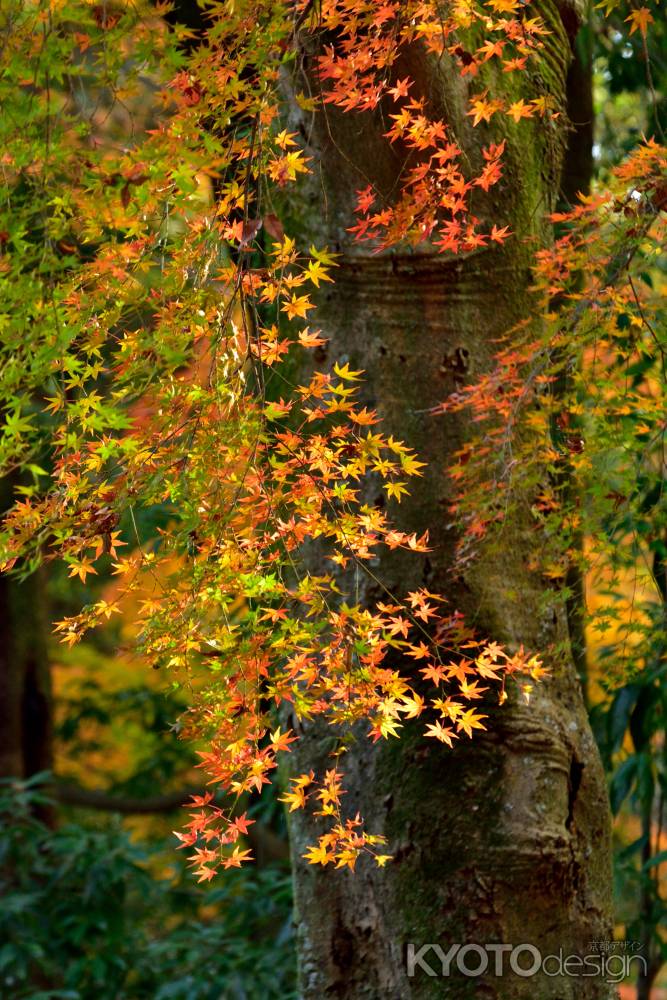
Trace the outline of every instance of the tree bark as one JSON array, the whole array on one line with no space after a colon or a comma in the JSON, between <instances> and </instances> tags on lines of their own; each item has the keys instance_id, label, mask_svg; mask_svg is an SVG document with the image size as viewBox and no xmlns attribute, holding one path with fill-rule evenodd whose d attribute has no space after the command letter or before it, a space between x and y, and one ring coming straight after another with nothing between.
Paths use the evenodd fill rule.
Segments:
<instances>
[{"instance_id":1,"label":"tree bark","mask_svg":"<svg viewBox=\"0 0 667 1000\"><path fill-rule=\"evenodd\" d=\"M594 166L593 152L594 136L594 125L592 28L585 23L575 38L572 48L573 54L566 81L566 103L569 131L561 181L561 192L563 200L570 206L576 204L578 194L589 194Z\"/></svg>"},{"instance_id":2,"label":"tree bark","mask_svg":"<svg viewBox=\"0 0 667 1000\"><path fill-rule=\"evenodd\" d=\"M385 869L360 863L355 873L309 866L301 855L322 829L306 812L294 812L290 818L302 997L307 998L523 998L556 1000L613 997L614 989L601 978L511 974L495 977L493 955L488 975L462 976L454 962L445 981L436 952L423 955L435 976L419 966L408 976L407 949L433 943L447 953L453 944L530 944L546 954L589 954L594 941L610 938L610 821L604 777L583 704L575 667L569 662L554 663L552 679L539 684L529 705L516 700L490 712L487 732L451 751L422 736L422 720L405 726L401 739L372 745L362 735L344 757L347 814L361 811L369 831L386 834L394 859ZM536 242L549 238L541 220L557 198L564 138L560 120L506 124L504 134L471 126L465 116L465 82L415 49L395 68L398 78L409 74L435 114L445 118L474 165L480 161L480 145L506 138L505 178L475 210L480 219L511 226L516 238L502 246L453 259L428 251L374 253L349 239L356 190L370 182L389 193L397 182L400 159L381 134L387 129L380 115L350 115L332 111L305 122L293 103L292 125L301 128L315 163L315 181L291 211L303 235L340 253L335 285L320 296L317 322L330 342L320 359L323 368L341 358L366 371L365 402L378 408L385 428L414 448L429 467L409 498L392 511L402 531L430 532L431 552L426 556L393 552L371 567L395 595L422 586L442 594L489 638L539 651L567 636L566 614L557 594L545 612L543 578L530 567L542 544L529 512L504 526L500 541L459 578L451 573L455 540L448 511L453 488L446 472L453 454L466 440L470 423L461 414L433 417L427 411L492 363L496 339L531 312L530 265ZM570 45L564 24L576 24L576 16L543 2L538 7L551 32L536 70L523 75L515 99L549 91L563 111ZM296 772L326 768L330 734L318 724L302 727L292 763ZM384 597L369 578L341 576L340 587L370 603ZM369 485L368 503L383 503ZM471 953L466 964L473 969L480 959Z\"/></svg>"},{"instance_id":3,"label":"tree bark","mask_svg":"<svg viewBox=\"0 0 667 1000\"><path fill-rule=\"evenodd\" d=\"M22 582L5 574L0 576L0 777L28 777L52 768L52 702L51 677L47 643L48 629L44 573L40 570ZM0 485L0 510L7 510L13 486L8 479Z\"/></svg>"}]
</instances>

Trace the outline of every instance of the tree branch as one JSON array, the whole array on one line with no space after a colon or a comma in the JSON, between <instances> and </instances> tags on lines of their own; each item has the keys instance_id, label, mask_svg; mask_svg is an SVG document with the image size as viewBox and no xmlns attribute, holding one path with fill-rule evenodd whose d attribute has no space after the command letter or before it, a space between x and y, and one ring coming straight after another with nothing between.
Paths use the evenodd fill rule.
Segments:
<instances>
[{"instance_id":1,"label":"tree branch","mask_svg":"<svg viewBox=\"0 0 667 1000\"><path fill-rule=\"evenodd\" d=\"M137 797L118 795L100 790L90 789L68 782L61 782L56 779L51 789L51 794L60 804L104 811L116 812L128 815L135 814L152 814L169 812L187 804L193 795L202 795L207 790L201 787L187 787L160 795L145 797ZM271 862L289 860L289 850L287 842L263 824L256 822L249 827L246 838L252 850L256 863L261 866Z\"/></svg>"},{"instance_id":2,"label":"tree branch","mask_svg":"<svg viewBox=\"0 0 667 1000\"><path fill-rule=\"evenodd\" d=\"M193 795L201 795L204 791L199 787L188 787L160 795L145 797L136 797L114 794L99 790L90 789L74 784L56 781L52 790L53 797L62 804L104 811L113 811L125 814L146 814L167 812L185 805Z\"/></svg>"}]
</instances>

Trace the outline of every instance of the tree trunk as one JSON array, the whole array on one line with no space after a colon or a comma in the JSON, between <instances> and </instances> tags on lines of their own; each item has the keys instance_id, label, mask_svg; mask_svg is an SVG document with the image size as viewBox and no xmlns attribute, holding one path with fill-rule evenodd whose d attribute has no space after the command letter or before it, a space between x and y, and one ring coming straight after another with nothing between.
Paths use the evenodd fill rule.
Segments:
<instances>
[{"instance_id":1,"label":"tree trunk","mask_svg":"<svg viewBox=\"0 0 667 1000\"><path fill-rule=\"evenodd\" d=\"M513 975L504 956L505 975L495 977L492 954L487 975L463 976L453 959L446 981L437 951L429 950L409 969L410 946L439 945L445 955L453 944L529 944L544 954L589 954L595 941L610 938L610 822L604 778L572 662L553 664L553 678L539 685L529 706L517 700L490 711L488 731L450 751L422 736L422 720L404 727L402 738L373 745L362 736L344 757L348 813L362 812L368 831L385 833L394 860L381 869L359 863L355 873L308 866L301 856L321 828L303 812L293 812L291 826L302 997L309 998L530 998L534 1000L611 997L615 991L599 976ZM500 541L459 578L451 574L455 538L448 509L453 489L446 472L453 452L465 442L469 425L461 414L433 417L427 411L492 363L496 338L530 313L530 265L536 242L549 238L540 220L556 200L564 141L560 120L505 124L505 134L471 127L464 115L466 83L415 49L395 68L398 78L409 74L436 114L446 119L474 165L481 159L480 145L506 138L505 178L475 210L478 216L515 232L512 242L454 259L428 251L374 253L348 236L356 190L371 182L387 193L395 185L401 161L382 135L387 126L380 116L333 113L303 122L293 102L293 121L307 137L316 180L293 211L304 236L341 253L335 286L320 295L317 324L331 341L320 359L324 368L341 358L366 371L366 401L378 408L386 429L414 448L429 467L409 498L392 512L402 531L430 531L430 554L384 554L372 570L395 595L422 586L445 595L486 637L539 651L568 634L564 610L556 595L550 610L543 610L544 579L530 565L540 551L539 531L528 515L504 527ZM571 11L563 18L552 4L539 5L551 32L536 71L523 74L515 99L549 91L562 109L570 45L563 23L577 21ZM321 725L306 725L294 755L295 770L324 769L331 740ZM341 586L370 602L384 597L370 579L342 577ZM473 970L482 959L472 951L462 965ZM533 953L517 955L520 966L531 967ZM369 503L382 503L369 486Z\"/></svg>"},{"instance_id":2,"label":"tree trunk","mask_svg":"<svg viewBox=\"0 0 667 1000\"><path fill-rule=\"evenodd\" d=\"M47 646L48 626L44 572L40 570L23 582L7 575L0 575L0 777L26 778L52 768L52 704L51 677ZM12 485L8 479L0 485L0 510L6 510L9 504Z\"/></svg>"},{"instance_id":3,"label":"tree trunk","mask_svg":"<svg viewBox=\"0 0 667 1000\"><path fill-rule=\"evenodd\" d=\"M566 104L569 127L561 181L561 195L566 204L570 206L576 204L578 194L589 194L594 166L593 154L594 130L592 27L586 23L574 40L572 61L568 72L566 86Z\"/></svg>"}]
</instances>

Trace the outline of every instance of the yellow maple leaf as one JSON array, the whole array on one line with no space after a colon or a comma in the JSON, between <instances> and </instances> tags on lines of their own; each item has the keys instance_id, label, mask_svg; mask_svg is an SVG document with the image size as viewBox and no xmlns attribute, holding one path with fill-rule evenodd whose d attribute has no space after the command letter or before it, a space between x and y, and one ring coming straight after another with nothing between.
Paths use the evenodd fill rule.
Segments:
<instances>
[{"instance_id":1,"label":"yellow maple leaf","mask_svg":"<svg viewBox=\"0 0 667 1000\"><path fill-rule=\"evenodd\" d=\"M334 860L334 851L327 850L326 846L320 843L319 845L310 847L302 856L307 860L309 864L320 864L325 866L330 862Z\"/></svg>"},{"instance_id":2,"label":"yellow maple leaf","mask_svg":"<svg viewBox=\"0 0 667 1000\"><path fill-rule=\"evenodd\" d=\"M342 366L337 363L334 366L334 371L336 375L344 380L351 381L359 380L363 374L363 370L355 371L351 370L347 362Z\"/></svg>"},{"instance_id":3,"label":"yellow maple leaf","mask_svg":"<svg viewBox=\"0 0 667 1000\"><path fill-rule=\"evenodd\" d=\"M461 714L457 722L457 729L464 730L469 737L472 736L472 730L477 728L486 729L481 720L487 717L476 713L472 708Z\"/></svg>"},{"instance_id":4,"label":"yellow maple leaf","mask_svg":"<svg viewBox=\"0 0 667 1000\"><path fill-rule=\"evenodd\" d=\"M285 312L290 320L296 317L305 317L307 312L314 307L308 296L299 296L293 295L290 299L283 304L282 311Z\"/></svg>"},{"instance_id":5,"label":"yellow maple leaf","mask_svg":"<svg viewBox=\"0 0 667 1000\"><path fill-rule=\"evenodd\" d=\"M390 482L384 484L384 488L390 497L395 497L400 504L402 494L403 495L407 495L408 491L404 482Z\"/></svg>"},{"instance_id":6,"label":"yellow maple leaf","mask_svg":"<svg viewBox=\"0 0 667 1000\"><path fill-rule=\"evenodd\" d=\"M333 280L328 274L322 263L318 259L313 261L309 262L307 270L309 279L317 287L319 287L320 281L332 282Z\"/></svg>"},{"instance_id":7,"label":"yellow maple leaf","mask_svg":"<svg viewBox=\"0 0 667 1000\"><path fill-rule=\"evenodd\" d=\"M74 563L70 566L69 577L78 576L84 584L88 574L96 575L97 572L92 563L87 559L85 558L79 562Z\"/></svg>"},{"instance_id":8,"label":"yellow maple leaf","mask_svg":"<svg viewBox=\"0 0 667 1000\"><path fill-rule=\"evenodd\" d=\"M534 113L535 109L521 99L508 106L507 113L516 123L522 118L532 117Z\"/></svg>"}]
</instances>

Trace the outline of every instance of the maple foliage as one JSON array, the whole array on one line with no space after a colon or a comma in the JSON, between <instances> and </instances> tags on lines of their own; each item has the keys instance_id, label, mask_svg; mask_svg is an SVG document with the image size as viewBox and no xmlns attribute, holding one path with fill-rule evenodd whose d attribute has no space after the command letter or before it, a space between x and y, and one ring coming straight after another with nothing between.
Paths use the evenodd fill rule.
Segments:
<instances>
[{"instance_id":1,"label":"maple foliage","mask_svg":"<svg viewBox=\"0 0 667 1000\"><path fill-rule=\"evenodd\" d=\"M475 547L528 499L532 521L543 529L546 544L537 567L548 584L564 583L572 566L584 574L602 566L613 575L606 585L610 597L594 613L595 628L604 634L616 614L614 588L622 570L641 575L641 563L648 560L657 579L665 556L664 462L665 400L664 265L667 152L651 138L639 145L611 174L608 186L586 197L570 210L554 213L551 220L564 230L552 246L537 252L534 270L534 293L541 323L513 331L498 356L493 370L443 403L441 411L469 409L479 430L463 447L451 472L459 488L454 510L466 527L459 553L461 564L473 557ZM616 666L620 678L639 661L636 639L657 625L630 609L625 651Z\"/></svg>"},{"instance_id":2,"label":"maple foliage","mask_svg":"<svg viewBox=\"0 0 667 1000\"><path fill-rule=\"evenodd\" d=\"M473 128L504 115L517 128L523 118L553 116L547 96L513 102L510 85L476 91L473 83L484 64L496 63L503 81L526 68L547 28L517 0L440 4L325 0L320 4L242 0L208 5L208 32L187 57L180 45L188 32L166 28L163 7L124 3L107 9L72 0L40 0L30 6L10 1L3 16L11 26L3 53L2 98L18 110L2 124L4 187L0 276L8 305L3 327L1 390L5 417L0 446L1 469L26 473L2 532L3 569L26 572L57 556L82 583L110 570L118 579L118 601L94 600L54 628L68 645L117 614L125 594L141 594L137 649L151 666L167 668L186 684L189 670L207 675L183 723L183 735L207 740L200 766L226 797L199 796L181 838L200 881L250 859L241 839L251 820L236 807L246 792L261 792L297 735L276 725L276 709L289 704L296 719L326 718L338 736L330 769L295 777L283 797L290 809L312 807L330 826L306 855L310 862L353 868L362 853L385 865L381 839L344 811L344 752L352 725L363 720L373 741L398 735L404 720L424 715L424 734L449 746L485 725L474 703L491 687L503 703L509 679L526 691L546 672L538 655L483 642L441 598L422 589L365 607L341 589L339 571L351 565L366 573L380 547L426 552L429 538L399 531L384 511L364 503L362 484L369 475L381 480L388 498L399 502L424 465L408 446L383 433L375 413L358 403L361 373L344 364L294 379L300 356L324 343L315 323L314 290L335 279L336 257L327 247L300 247L274 212L274 196L310 170L299 135L285 127L280 77L308 37L327 36L317 64L318 93L296 95L303 109L324 115L331 104L350 114L383 106L390 124L385 138L407 154L400 189L390 203L370 186L359 192L354 236L379 248L428 239L442 253L465 253L512 238L506 225L484 229L474 213L474 194L500 182L505 143L483 143L478 167L469 163L446 124L415 93L414 81L393 71L401 53L415 44L450 62L471 86L468 115ZM498 371L448 406L473 405L493 426L473 449L476 457L499 450L520 408L558 377L550 339L501 354ZM596 197L567 216L577 228L538 259L536 275L548 299L594 250L593 216L605 202ZM655 171L664 167L662 150L649 143L618 179L641 192L608 208L639 245L654 223ZM595 274L611 273L602 286L572 294L600 312L619 295L614 251L606 241ZM507 493L502 464L492 502L465 517L468 542L496 518ZM332 565L327 576L309 573L299 553L316 543ZM548 406L530 419L537 439L549 417ZM624 308L641 319L643 305L625 293ZM560 320L546 315L556 343L563 339ZM543 494L539 516L547 517L552 497ZM584 309L571 321L579 332ZM466 48L481 30L483 43Z\"/></svg>"}]
</instances>

